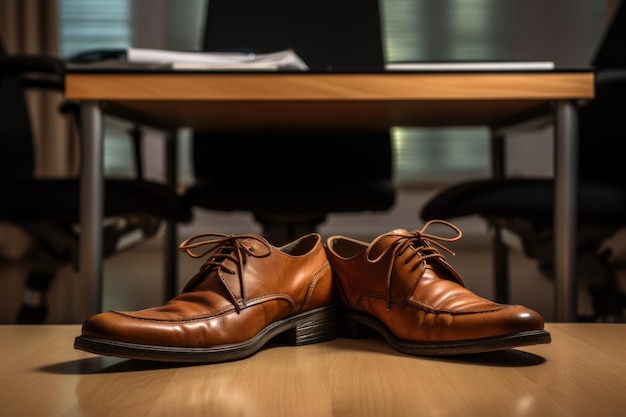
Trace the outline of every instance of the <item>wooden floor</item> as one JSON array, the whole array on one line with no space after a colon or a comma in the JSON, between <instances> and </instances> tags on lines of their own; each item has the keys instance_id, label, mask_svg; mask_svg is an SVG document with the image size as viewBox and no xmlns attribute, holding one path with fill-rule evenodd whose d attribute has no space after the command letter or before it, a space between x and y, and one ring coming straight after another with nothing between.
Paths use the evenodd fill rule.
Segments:
<instances>
[{"instance_id":1,"label":"wooden floor","mask_svg":"<svg viewBox=\"0 0 626 417\"><path fill-rule=\"evenodd\" d=\"M0 326L0 415L10 417L210 416L299 417L412 417L416 416L527 417L621 417L626 409L625 385L626 361L626 325L600 323L547 323L546 328L551 334L553 343L488 353L438 358L408 356L395 351L380 337L355 340L339 337L328 342L302 346L267 346L252 357L234 362L207 364L175 364L102 357L73 349L74 338L80 333L80 325Z\"/></svg>"}]
</instances>

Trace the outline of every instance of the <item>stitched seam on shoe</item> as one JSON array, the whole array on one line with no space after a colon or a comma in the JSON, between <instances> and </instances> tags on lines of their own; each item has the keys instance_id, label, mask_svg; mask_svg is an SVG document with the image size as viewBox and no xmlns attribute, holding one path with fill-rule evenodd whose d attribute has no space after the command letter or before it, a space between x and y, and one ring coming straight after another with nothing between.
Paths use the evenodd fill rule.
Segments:
<instances>
[{"instance_id":1,"label":"stitched seam on shoe","mask_svg":"<svg viewBox=\"0 0 626 417\"><path fill-rule=\"evenodd\" d=\"M355 305L357 306L361 306L362 301L367 298L374 298L383 300L387 301L387 296L379 293L377 292L364 292L357 296L357 297L355 301Z\"/></svg>"},{"instance_id":2,"label":"stitched seam on shoe","mask_svg":"<svg viewBox=\"0 0 626 417\"><path fill-rule=\"evenodd\" d=\"M224 279L223 273L221 269L218 272L218 276L223 285L225 286L228 292L232 297L236 304L237 303L244 303L248 302L244 298L237 295L233 292L233 288L229 285L228 280Z\"/></svg>"},{"instance_id":3,"label":"stitched seam on shoe","mask_svg":"<svg viewBox=\"0 0 626 417\"><path fill-rule=\"evenodd\" d=\"M411 297L410 300L414 306L421 308L425 311L429 313L438 314L461 315L467 315L476 314L489 313L502 310L499 308L494 308L493 310L473 311L469 311L465 312L461 311L453 311L448 309L442 308L438 308L431 305L415 299L416 298Z\"/></svg>"},{"instance_id":4,"label":"stitched seam on shoe","mask_svg":"<svg viewBox=\"0 0 626 417\"><path fill-rule=\"evenodd\" d=\"M295 311L295 301L291 295L283 293L271 293L265 295L253 298L248 300L247 304L247 308L256 305L261 304L265 302L279 299L288 301L292 308L292 311Z\"/></svg>"},{"instance_id":5,"label":"stitched seam on shoe","mask_svg":"<svg viewBox=\"0 0 626 417\"><path fill-rule=\"evenodd\" d=\"M435 314L445 314L454 315L467 314L465 313L456 312L449 310L435 307L429 304L427 304L412 297L410 297L411 304L419 308L428 313Z\"/></svg>"},{"instance_id":6,"label":"stitched seam on shoe","mask_svg":"<svg viewBox=\"0 0 626 417\"><path fill-rule=\"evenodd\" d=\"M300 310L306 309L314 291L317 283L320 278L327 270L330 267L329 262L326 262L314 275L308 287L307 293L304 301ZM332 279L332 274L331 278ZM331 284L332 286L332 281Z\"/></svg>"},{"instance_id":7,"label":"stitched seam on shoe","mask_svg":"<svg viewBox=\"0 0 626 417\"><path fill-rule=\"evenodd\" d=\"M223 308L222 308L211 314L199 315L182 319L163 319L140 317L135 316L128 314L124 312L114 311L112 312L123 317L132 319L137 320L154 322L163 323L182 323L189 322L198 321L220 317L224 316L237 310L232 306L228 306Z\"/></svg>"}]
</instances>

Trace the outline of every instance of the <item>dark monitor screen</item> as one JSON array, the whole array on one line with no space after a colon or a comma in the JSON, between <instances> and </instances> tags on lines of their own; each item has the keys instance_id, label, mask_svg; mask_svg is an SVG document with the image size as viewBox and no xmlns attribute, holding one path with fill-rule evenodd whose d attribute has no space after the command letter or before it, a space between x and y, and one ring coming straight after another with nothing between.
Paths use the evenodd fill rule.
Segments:
<instances>
[{"instance_id":1,"label":"dark monitor screen","mask_svg":"<svg viewBox=\"0 0 626 417\"><path fill-rule=\"evenodd\" d=\"M378 0L322 0L310 1L288 0L209 0L205 25L203 49L207 51L250 50L258 53L269 53L292 48L308 66L312 72L378 72L383 70L384 64L380 13Z\"/></svg>"},{"instance_id":2,"label":"dark monitor screen","mask_svg":"<svg viewBox=\"0 0 626 417\"><path fill-rule=\"evenodd\" d=\"M625 48L626 42L626 2L622 2L614 15L610 24L606 30L601 41L599 49L597 51L591 64L598 68L621 68L626 67L626 52Z\"/></svg>"}]
</instances>

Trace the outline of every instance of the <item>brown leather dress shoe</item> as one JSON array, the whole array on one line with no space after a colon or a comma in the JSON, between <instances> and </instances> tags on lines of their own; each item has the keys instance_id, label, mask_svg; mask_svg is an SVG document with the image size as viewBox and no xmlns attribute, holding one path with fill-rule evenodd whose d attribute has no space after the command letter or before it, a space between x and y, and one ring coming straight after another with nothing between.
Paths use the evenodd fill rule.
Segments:
<instances>
[{"instance_id":1,"label":"brown leather dress shoe","mask_svg":"<svg viewBox=\"0 0 626 417\"><path fill-rule=\"evenodd\" d=\"M499 304L480 297L466 288L461 277L446 260L437 248L453 253L438 242L452 242L461 238L462 232L455 226L445 221L435 220L426 224L422 229L411 232L399 229L379 236L371 244L340 236L330 237L326 243L328 259L333 269L339 320L339 334L347 337L358 338L378 332L399 352L416 355L450 355L482 352L550 342L552 337L544 328L543 318L536 312L523 306ZM432 223L440 223L452 228L458 234L451 238L439 237L424 232Z\"/></svg>"},{"instance_id":2,"label":"brown leather dress shoe","mask_svg":"<svg viewBox=\"0 0 626 417\"><path fill-rule=\"evenodd\" d=\"M82 334L75 339L74 348L98 354L139 359L179 362L220 362L240 359L253 355L269 341L279 335L284 343L300 345L325 341L336 337L336 326L332 274L320 236L316 234L306 235L278 249L258 235L240 235L204 234L190 238L179 246L194 258L206 257L204 264L179 295L162 306L133 312L110 311L97 314L87 319L82 328Z\"/></svg>"}]
</instances>

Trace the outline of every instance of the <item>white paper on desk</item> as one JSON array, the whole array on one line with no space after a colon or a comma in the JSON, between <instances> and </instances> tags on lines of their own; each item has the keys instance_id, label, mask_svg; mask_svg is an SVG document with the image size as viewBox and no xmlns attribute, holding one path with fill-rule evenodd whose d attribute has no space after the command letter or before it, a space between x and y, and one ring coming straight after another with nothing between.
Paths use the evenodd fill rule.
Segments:
<instances>
[{"instance_id":1,"label":"white paper on desk","mask_svg":"<svg viewBox=\"0 0 626 417\"><path fill-rule=\"evenodd\" d=\"M127 62L132 63L151 63L170 64L173 69L190 69L207 70L211 69L222 70L246 69L255 70L294 70L305 71L309 69L305 62L291 49L271 53L261 54L225 52L182 52L152 49L136 48L128 48L127 53Z\"/></svg>"},{"instance_id":2,"label":"white paper on desk","mask_svg":"<svg viewBox=\"0 0 626 417\"><path fill-rule=\"evenodd\" d=\"M263 62L231 63L217 64L210 64L190 62L174 62L168 67L175 70L219 70L228 71L247 70L270 71L277 71L281 69L278 64L275 64Z\"/></svg>"},{"instance_id":3,"label":"white paper on desk","mask_svg":"<svg viewBox=\"0 0 626 417\"><path fill-rule=\"evenodd\" d=\"M385 69L388 71L530 71L553 70L555 66L554 62L548 61L457 61L453 62L399 62L386 64Z\"/></svg>"}]
</instances>

